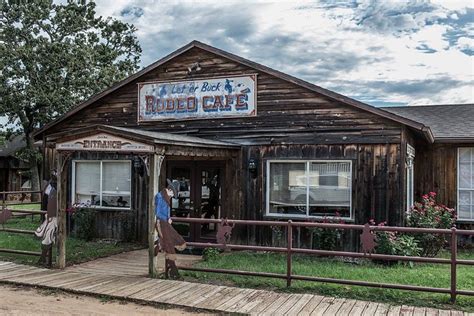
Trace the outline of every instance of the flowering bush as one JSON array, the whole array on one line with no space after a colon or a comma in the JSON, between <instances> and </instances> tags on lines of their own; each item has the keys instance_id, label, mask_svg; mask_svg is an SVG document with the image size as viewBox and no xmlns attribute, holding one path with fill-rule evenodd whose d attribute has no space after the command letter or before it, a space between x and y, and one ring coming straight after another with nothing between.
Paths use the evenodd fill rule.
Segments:
<instances>
[{"instance_id":1,"label":"flowering bush","mask_svg":"<svg viewBox=\"0 0 474 316\"><path fill-rule=\"evenodd\" d=\"M324 250L335 250L340 244L342 240L342 229L313 227L308 229L311 232L313 241L313 248ZM335 217L329 218L325 216L322 220L323 223L344 224L345 222L340 218L340 214L336 211Z\"/></svg>"},{"instance_id":2,"label":"flowering bush","mask_svg":"<svg viewBox=\"0 0 474 316\"><path fill-rule=\"evenodd\" d=\"M422 203L417 202L408 213L407 226L411 227L430 228L449 229L455 224L456 216L454 209L436 203L436 192L431 192L422 196ZM423 234L416 234L415 238L422 249L421 255L432 257L436 256L446 243L446 239L445 235L421 233Z\"/></svg>"},{"instance_id":3,"label":"flowering bush","mask_svg":"<svg viewBox=\"0 0 474 316\"><path fill-rule=\"evenodd\" d=\"M404 256L419 256L421 252L421 248L419 248L418 244L414 237L409 235L397 233L398 232L377 231L375 233L377 246L375 248L375 252L379 254L395 255ZM385 263L383 264L389 263L385 260L373 260L376 262ZM375 221L372 219L369 221L370 225L376 225ZM387 222L381 222L376 226L385 226ZM396 261L392 261L390 262L396 263ZM411 261L409 265L412 265Z\"/></svg>"}]
</instances>

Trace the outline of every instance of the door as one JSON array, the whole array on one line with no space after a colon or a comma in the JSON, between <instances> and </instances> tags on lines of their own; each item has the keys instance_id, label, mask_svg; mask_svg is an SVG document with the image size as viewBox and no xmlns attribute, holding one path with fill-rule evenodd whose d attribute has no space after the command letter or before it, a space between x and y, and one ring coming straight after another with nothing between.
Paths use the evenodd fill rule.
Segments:
<instances>
[{"instance_id":1,"label":"door","mask_svg":"<svg viewBox=\"0 0 474 316\"><path fill-rule=\"evenodd\" d=\"M207 165L198 165L197 170L199 177L199 186L197 189L196 210L196 216L199 217L209 219L217 219L221 218L221 198L222 188L221 186L222 182L223 166ZM204 224L197 227L196 238L203 241L216 240L217 224L211 223L209 224Z\"/></svg>"},{"instance_id":2,"label":"door","mask_svg":"<svg viewBox=\"0 0 474 316\"><path fill-rule=\"evenodd\" d=\"M171 215L178 217L209 218L217 219L221 217L221 196L223 179L222 179L224 164L220 162L188 161L168 161L167 178L178 181L180 189L177 196L172 199L171 208ZM200 224L176 223L172 226L188 241L204 241L211 242L216 240L217 224Z\"/></svg>"}]
</instances>

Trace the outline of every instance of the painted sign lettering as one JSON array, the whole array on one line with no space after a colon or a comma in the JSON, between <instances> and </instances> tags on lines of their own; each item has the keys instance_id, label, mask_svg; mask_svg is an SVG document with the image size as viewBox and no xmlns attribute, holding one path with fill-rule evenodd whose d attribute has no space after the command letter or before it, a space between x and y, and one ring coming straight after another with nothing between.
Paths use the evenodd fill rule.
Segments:
<instances>
[{"instance_id":1,"label":"painted sign lettering","mask_svg":"<svg viewBox=\"0 0 474 316\"><path fill-rule=\"evenodd\" d=\"M56 144L56 149L61 150L74 150L97 151L132 152L153 152L154 149L153 146L129 140L119 137L114 136L106 133L100 133L95 135L73 140Z\"/></svg>"},{"instance_id":2,"label":"painted sign lettering","mask_svg":"<svg viewBox=\"0 0 474 316\"><path fill-rule=\"evenodd\" d=\"M256 116L256 75L242 76L174 82L140 83L138 100L139 104L138 121L151 121L167 119L197 119L227 117L252 116Z\"/></svg>"}]
</instances>

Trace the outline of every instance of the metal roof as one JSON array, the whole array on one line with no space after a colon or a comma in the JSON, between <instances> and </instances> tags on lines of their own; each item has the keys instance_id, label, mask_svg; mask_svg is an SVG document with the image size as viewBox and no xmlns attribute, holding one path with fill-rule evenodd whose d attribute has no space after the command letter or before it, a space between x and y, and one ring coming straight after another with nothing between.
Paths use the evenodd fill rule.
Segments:
<instances>
[{"instance_id":1,"label":"metal roof","mask_svg":"<svg viewBox=\"0 0 474 316\"><path fill-rule=\"evenodd\" d=\"M154 143L160 144L181 145L189 144L190 146L209 147L227 148L232 147L238 148L241 146L238 144L213 140L191 136L168 133L149 131L140 129L132 128L119 127L107 125L103 125L106 127L111 129L128 133L134 134L138 136L143 136L147 137L152 138Z\"/></svg>"},{"instance_id":2,"label":"metal roof","mask_svg":"<svg viewBox=\"0 0 474 316\"><path fill-rule=\"evenodd\" d=\"M99 132L103 132L127 138L127 136L150 144L160 144L186 146L194 147L213 148L238 149L242 146L238 144L191 136L161 132L157 132L134 128L130 128L107 125L92 125L86 128L81 128L76 130L57 133L47 136L51 140L60 141L65 138L78 138L85 134L89 134Z\"/></svg>"},{"instance_id":3,"label":"metal roof","mask_svg":"<svg viewBox=\"0 0 474 316\"><path fill-rule=\"evenodd\" d=\"M430 127L437 142L474 142L474 104L452 104L448 105L436 105L414 106L386 107L382 109L394 114L408 118Z\"/></svg>"}]
</instances>

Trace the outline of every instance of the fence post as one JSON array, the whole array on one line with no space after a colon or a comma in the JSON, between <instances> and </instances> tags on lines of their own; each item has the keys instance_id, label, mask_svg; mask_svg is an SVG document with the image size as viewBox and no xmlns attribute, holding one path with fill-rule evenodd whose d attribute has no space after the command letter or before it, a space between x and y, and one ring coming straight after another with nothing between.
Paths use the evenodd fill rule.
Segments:
<instances>
[{"instance_id":1,"label":"fence post","mask_svg":"<svg viewBox=\"0 0 474 316\"><path fill-rule=\"evenodd\" d=\"M292 264L292 238L293 240L292 233L292 221L288 219L287 232L287 287L291 287Z\"/></svg>"},{"instance_id":2,"label":"fence post","mask_svg":"<svg viewBox=\"0 0 474 316\"><path fill-rule=\"evenodd\" d=\"M456 275L457 271L457 240L456 227L452 227L451 230L451 303L455 304L456 300L456 287L457 279Z\"/></svg>"},{"instance_id":3,"label":"fence post","mask_svg":"<svg viewBox=\"0 0 474 316\"><path fill-rule=\"evenodd\" d=\"M6 194L7 193L3 192L3 196L2 207L2 211L5 211L6 207Z\"/></svg>"}]
</instances>

